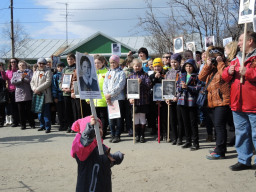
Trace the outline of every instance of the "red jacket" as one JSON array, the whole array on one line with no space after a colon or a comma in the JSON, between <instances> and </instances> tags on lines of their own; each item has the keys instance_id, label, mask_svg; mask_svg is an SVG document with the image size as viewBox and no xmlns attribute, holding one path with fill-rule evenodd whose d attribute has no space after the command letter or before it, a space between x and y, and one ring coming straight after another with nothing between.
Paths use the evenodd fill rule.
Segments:
<instances>
[{"instance_id":1,"label":"red jacket","mask_svg":"<svg viewBox=\"0 0 256 192\"><path fill-rule=\"evenodd\" d=\"M231 82L231 89L230 91L231 95L230 99L231 105L230 103L231 109L232 111L245 112L252 113L256 113L256 59L256 48L253 52L248 54L245 60L244 66L247 68L244 78L244 82L240 85L240 78L239 69L240 65L241 57L237 56L237 58L232 61L231 62L230 66L224 69L223 73L222 74L222 79L228 82ZM236 65L235 69L235 73L231 76L228 72L229 68L233 65Z\"/></svg>"}]
</instances>

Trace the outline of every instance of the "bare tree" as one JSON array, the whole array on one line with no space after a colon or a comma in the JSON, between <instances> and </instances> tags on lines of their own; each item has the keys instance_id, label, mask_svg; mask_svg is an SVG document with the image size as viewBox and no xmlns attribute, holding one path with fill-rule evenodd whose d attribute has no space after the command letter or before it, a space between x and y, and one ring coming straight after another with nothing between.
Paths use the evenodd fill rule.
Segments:
<instances>
[{"instance_id":1,"label":"bare tree","mask_svg":"<svg viewBox=\"0 0 256 192\"><path fill-rule=\"evenodd\" d=\"M25 29L20 23L16 22L14 25L14 41L15 53L19 51L23 46L24 49L24 45L26 41L30 38L29 34L27 33ZM11 49L11 33L10 24L7 24L2 28L1 33L4 39L6 39L9 41L10 41L9 45L2 47L0 51L1 55L0 56L4 58L8 57L8 53L9 53Z\"/></svg>"},{"instance_id":2,"label":"bare tree","mask_svg":"<svg viewBox=\"0 0 256 192\"><path fill-rule=\"evenodd\" d=\"M222 44L222 39L230 36L234 39L238 39L239 35L242 33L243 25L238 25L239 0L169 0L168 4L170 8L168 18L165 23L158 20L159 14L159 10L157 17L152 8L152 3L150 0L146 0L146 2L148 9L145 14L146 15L144 19L140 18L139 25L150 34L152 35L152 39L148 40L148 45L156 51L160 53L172 49L172 38L179 36L184 36L184 42L193 41L197 42L199 47L197 48L204 48L204 37L209 36L215 36L216 45L221 46ZM251 29L253 25L249 24L248 28ZM159 42L156 46L155 42Z\"/></svg>"}]
</instances>

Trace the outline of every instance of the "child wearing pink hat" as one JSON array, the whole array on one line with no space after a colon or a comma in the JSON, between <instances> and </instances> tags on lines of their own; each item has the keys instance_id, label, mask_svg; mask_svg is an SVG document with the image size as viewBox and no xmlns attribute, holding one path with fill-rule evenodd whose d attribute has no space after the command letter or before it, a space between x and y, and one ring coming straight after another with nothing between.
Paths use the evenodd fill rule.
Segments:
<instances>
[{"instance_id":1,"label":"child wearing pink hat","mask_svg":"<svg viewBox=\"0 0 256 192\"><path fill-rule=\"evenodd\" d=\"M103 144L104 155L99 155L95 133L94 126L98 121L101 135L102 137L102 123L98 118L97 120L92 116L88 116L78 120L73 123L72 128L73 131L77 132L74 140L72 144L71 156L76 159L78 166L78 171L76 189L77 192L83 192L88 191L101 192L103 191L108 192L112 192L111 177L111 166L117 165L121 163L125 155L119 151L113 154L110 154L110 148L109 148Z\"/></svg>"}]
</instances>

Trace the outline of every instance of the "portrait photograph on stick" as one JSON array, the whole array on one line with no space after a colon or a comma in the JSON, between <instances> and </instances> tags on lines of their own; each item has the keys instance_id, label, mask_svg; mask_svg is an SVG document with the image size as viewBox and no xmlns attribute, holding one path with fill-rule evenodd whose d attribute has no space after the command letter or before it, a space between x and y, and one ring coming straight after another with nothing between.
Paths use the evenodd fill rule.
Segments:
<instances>
[{"instance_id":1,"label":"portrait photograph on stick","mask_svg":"<svg viewBox=\"0 0 256 192\"><path fill-rule=\"evenodd\" d=\"M248 23L253 22L254 12L255 0L240 0L239 17L238 24Z\"/></svg>"},{"instance_id":2,"label":"portrait photograph on stick","mask_svg":"<svg viewBox=\"0 0 256 192\"><path fill-rule=\"evenodd\" d=\"M178 53L183 52L184 47L183 44L183 37L181 36L182 37L178 37L173 40L174 52L174 53Z\"/></svg>"},{"instance_id":3,"label":"portrait photograph on stick","mask_svg":"<svg viewBox=\"0 0 256 192\"><path fill-rule=\"evenodd\" d=\"M206 49L211 46L214 46L215 44L214 36L207 36L209 37L205 37L205 47Z\"/></svg>"},{"instance_id":4,"label":"portrait photograph on stick","mask_svg":"<svg viewBox=\"0 0 256 192\"><path fill-rule=\"evenodd\" d=\"M112 55L122 56L121 55L121 44L119 43L112 43L111 45Z\"/></svg>"},{"instance_id":5,"label":"portrait photograph on stick","mask_svg":"<svg viewBox=\"0 0 256 192\"><path fill-rule=\"evenodd\" d=\"M224 38L223 41L223 47L225 47L228 43L232 42L232 37L227 37L229 38Z\"/></svg>"},{"instance_id":6,"label":"portrait photograph on stick","mask_svg":"<svg viewBox=\"0 0 256 192\"><path fill-rule=\"evenodd\" d=\"M139 99L139 84L138 79L127 79L127 95L128 99Z\"/></svg>"},{"instance_id":7,"label":"portrait photograph on stick","mask_svg":"<svg viewBox=\"0 0 256 192\"><path fill-rule=\"evenodd\" d=\"M62 88L70 88L71 82L72 74L64 74L63 77L62 84Z\"/></svg>"},{"instance_id":8,"label":"portrait photograph on stick","mask_svg":"<svg viewBox=\"0 0 256 192\"><path fill-rule=\"evenodd\" d=\"M78 82L77 81L73 81L74 91L76 98L80 98L80 96L78 86Z\"/></svg>"},{"instance_id":9,"label":"portrait photograph on stick","mask_svg":"<svg viewBox=\"0 0 256 192\"><path fill-rule=\"evenodd\" d=\"M153 101L163 101L162 96L162 83L156 83L153 88Z\"/></svg>"},{"instance_id":10,"label":"portrait photograph on stick","mask_svg":"<svg viewBox=\"0 0 256 192\"><path fill-rule=\"evenodd\" d=\"M195 42L189 42L185 44L187 45L186 46L187 50L189 50L193 52L194 54L195 52Z\"/></svg>"},{"instance_id":11,"label":"portrait photograph on stick","mask_svg":"<svg viewBox=\"0 0 256 192\"><path fill-rule=\"evenodd\" d=\"M98 79L96 73L96 71L93 57L89 55L87 55L77 52L76 55L76 66L78 79L79 91L81 100L82 99L100 99L101 97L101 93L99 88Z\"/></svg>"},{"instance_id":12,"label":"portrait photograph on stick","mask_svg":"<svg viewBox=\"0 0 256 192\"><path fill-rule=\"evenodd\" d=\"M165 99L171 100L175 97L176 89L176 84L175 80L162 80L162 93L163 91L162 96L163 94L162 98Z\"/></svg>"}]
</instances>

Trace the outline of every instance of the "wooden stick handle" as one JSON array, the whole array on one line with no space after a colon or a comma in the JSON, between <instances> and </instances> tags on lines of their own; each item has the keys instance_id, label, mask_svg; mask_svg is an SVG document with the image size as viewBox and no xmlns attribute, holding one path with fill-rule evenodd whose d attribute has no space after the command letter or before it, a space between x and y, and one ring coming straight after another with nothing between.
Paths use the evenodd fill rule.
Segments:
<instances>
[{"instance_id":1,"label":"wooden stick handle","mask_svg":"<svg viewBox=\"0 0 256 192\"><path fill-rule=\"evenodd\" d=\"M167 124L167 142L171 141L170 140L170 124L169 120L170 114L170 106L168 103L168 111Z\"/></svg>"},{"instance_id":2,"label":"wooden stick handle","mask_svg":"<svg viewBox=\"0 0 256 192\"><path fill-rule=\"evenodd\" d=\"M104 154L101 138L99 128L99 124L97 120L97 116L95 108L93 99L90 99L90 105L92 114L96 120L96 125L94 125L94 126L96 137L97 142L98 146L99 155L103 155Z\"/></svg>"},{"instance_id":3,"label":"wooden stick handle","mask_svg":"<svg viewBox=\"0 0 256 192\"><path fill-rule=\"evenodd\" d=\"M244 33L243 44L242 59L241 64L240 62L240 67L243 68L244 67L245 55L245 49L246 41L246 37L247 33L246 35L247 31L247 23L245 23L244 26ZM242 74L240 78L240 83L242 84L244 79L243 78Z\"/></svg>"},{"instance_id":4,"label":"wooden stick handle","mask_svg":"<svg viewBox=\"0 0 256 192\"><path fill-rule=\"evenodd\" d=\"M133 104L133 142L135 145L135 101Z\"/></svg>"}]
</instances>

